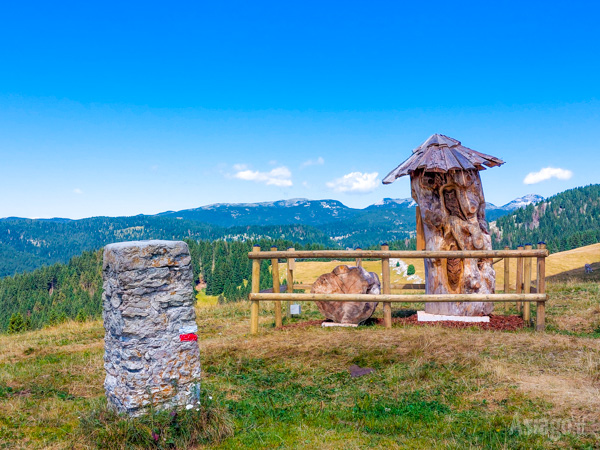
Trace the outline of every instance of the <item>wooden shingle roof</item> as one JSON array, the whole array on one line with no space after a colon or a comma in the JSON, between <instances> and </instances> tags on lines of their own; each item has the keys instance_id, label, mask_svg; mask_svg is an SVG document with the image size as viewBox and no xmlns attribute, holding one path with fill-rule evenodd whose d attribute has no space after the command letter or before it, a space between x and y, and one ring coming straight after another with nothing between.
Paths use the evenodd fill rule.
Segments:
<instances>
[{"instance_id":1,"label":"wooden shingle roof","mask_svg":"<svg viewBox=\"0 0 600 450\"><path fill-rule=\"evenodd\" d=\"M470 169L485 170L484 166L491 167L498 166L505 163L501 159L481 153L463 146L460 141L441 134L434 134L412 152L413 154L405 161L388 174L383 180L383 184L388 184L400 177L411 174L418 169L423 169L427 171L444 173L453 170L466 170Z\"/></svg>"}]
</instances>

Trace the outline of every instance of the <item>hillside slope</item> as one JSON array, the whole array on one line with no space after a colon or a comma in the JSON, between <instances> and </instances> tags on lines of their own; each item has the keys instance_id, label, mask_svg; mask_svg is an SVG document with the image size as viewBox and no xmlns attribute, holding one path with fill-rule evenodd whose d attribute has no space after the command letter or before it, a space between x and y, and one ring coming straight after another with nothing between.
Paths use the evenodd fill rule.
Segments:
<instances>
[{"instance_id":1,"label":"hillside slope","mask_svg":"<svg viewBox=\"0 0 600 450\"><path fill-rule=\"evenodd\" d=\"M600 185L596 184L564 191L535 205L531 204L497 220L491 227L494 245L500 248L507 245L514 249L519 244L545 242L551 252L563 251L600 242Z\"/></svg>"}]
</instances>

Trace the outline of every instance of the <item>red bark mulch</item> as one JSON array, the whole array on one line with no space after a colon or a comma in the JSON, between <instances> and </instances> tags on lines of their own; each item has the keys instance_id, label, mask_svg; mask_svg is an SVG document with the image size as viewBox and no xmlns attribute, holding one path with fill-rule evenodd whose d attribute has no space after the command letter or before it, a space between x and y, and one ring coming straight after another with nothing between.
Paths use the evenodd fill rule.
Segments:
<instances>
[{"instance_id":1,"label":"red bark mulch","mask_svg":"<svg viewBox=\"0 0 600 450\"><path fill-rule=\"evenodd\" d=\"M514 315L507 316L501 315L490 315L490 322L462 322L450 321L428 322L417 322L417 313L406 317L391 318L394 325L399 325L434 326L448 328L467 328L476 327L486 330L509 331L514 331L524 327L524 322L521 316ZM324 319L293 323L285 325L284 328L293 328L320 327ZM372 318L367 321L365 325L384 325L383 318Z\"/></svg>"}]
</instances>

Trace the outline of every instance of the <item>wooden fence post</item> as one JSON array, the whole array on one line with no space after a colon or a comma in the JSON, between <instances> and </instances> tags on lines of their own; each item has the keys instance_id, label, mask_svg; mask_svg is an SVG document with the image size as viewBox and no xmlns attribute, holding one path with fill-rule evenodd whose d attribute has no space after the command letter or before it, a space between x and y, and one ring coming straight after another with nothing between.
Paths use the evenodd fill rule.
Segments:
<instances>
[{"instance_id":1,"label":"wooden fence post","mask_svg":"<svg viewBox=\"0 0 600 450\"><path fill-rule=\"evenodd\" d=\"M537 293L545 293L546 282L545 277L545 257L537 257L537 281L538 279ZM536 322L536 331L545 331L545 301L537 301ZM547 245L543 242L538 242L538 249L545 249Z\"/></svg>"},{"instance_id":2,"label":"wooden fence post","mask_svg":"<svg viewBox=\"0 0 600 450\"><path fill-rule=\"evenodd\" d=\"M253 259L252 264L252 280L251 289L252 293L258 293L260 289L260 269L261 259ZM256 334L258 331L259 307L259 301L255 300L252 300L251 305L251 334ZM261 250L259 245L254 245L252 251L252 252L256 253L260 253Z\"/></svg>"},{"instance_id":3,"label":"wooden fence post","mask_svg":"<svg viewBox=\"0 0 600 450\"><path fill-rule=\"evenodd\" d=\"M278 257L271 259L272 272L273 288L273 293L280 293L279 263ZM274 301L275 315L275 324L276 328L282 328L282 320L281 301L279 300ZM277 247L272 246L270 251L277 251Z\"/></svg>"},{"instance_id":4,"label":"wooden fence post","mask_svg":"<svg viewBox=\"0 0 600 450\"><path fill-rule=\"evenodd\" d=\"M355 261L355 265L358 267L362 267L362 258L356 258ZM356 247L355 251L356 250L362 250L361 247Z\"/></svg>"},{"instance_id":5,"label":"wooden fence post","mask_svg":"<svg viewBox=\"0 0 600 450\"><path fill-rule=\"evenodd\" d=\"M508 258L504 258L504 292L505 294L509 293L510 286L509 282L510 278L510 259ZM506 312L509 308L509 304L508 302L503 305ZM507 246L504 247L505 251L511 249Z\"/></svg>"},{"instance_id":6,"label":"wooden fence post","mask_svg":"<svg viewBox=\"0 0 600 450\"><path fill-rule=\"evenodd\" d=\"M516 280L516 293L519 294L523 293L522 285L523 283L523 257L517 257ZM522 313L522 302L517 300L516 305L517 313ZM523 250L523 245L519 245L516 250Z\"/></svg>"},{"instance_id":7,"label":"wooden fence post","mask_svg":"<svg viewBox=\"0 0 600 450\"><path fill-rule=\"evenodd\" d=\"M530 294L531 292L532 257L527 257L524 259L523 286L523 290L525 294ZM528 325L530 324L530 302L523 302L523 318L524 322ZM532 250L532 245L527 243L525 246L525 250Z\"/></svg>"},{"instance_id":8,"label":"wooden fence post","mask_svg":"<svg viewBox=\"0 0 600 450\"><path fill-rule=\"evenodd\" d=\"M287 293L293 293L294 277L295 262L295 258L288 258L287 261ZM288 319L291 318L291 302L287 300L286 305L286 315ZM295 251L295 248L289 248L288 251Z\"/></svg>"},{"instance_id":9,"label":"wooden fence post","mask_svg":"<svg viewBox=\"0 0 600 450\"><path fill-rule=\"evenodd\" d=\"M382 257L382 282L383 294L391 294L390 267L390 261L388 257ZM392 328L392 323L391 302L383 302L384 324L386 328ZM381 251L389 251L389 244L381 244Z\"/></svg>"},{"instance_id":10,"label":"wooden fence post","mask_svg":"<svg viewBox=\"0 0 600 450\"><path fill-rule=\"evenodd\" d=\"M420 207L418 205L416 208L416 250L424 250L426 249L424 233L424 228L420 211Z\"/></svg>"}]
</instances>

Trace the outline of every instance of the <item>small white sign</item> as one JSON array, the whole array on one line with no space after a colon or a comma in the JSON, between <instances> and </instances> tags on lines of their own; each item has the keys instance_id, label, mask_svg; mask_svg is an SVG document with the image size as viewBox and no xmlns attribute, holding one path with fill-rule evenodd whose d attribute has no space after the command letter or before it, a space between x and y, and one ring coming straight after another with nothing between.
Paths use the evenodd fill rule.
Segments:
<instances>
[{"instance_id":1,"label":"small white sign","mask_svg":"<svg viewBox=\"0 0 600 450\"><path fill-rule=\"evenodd\" d=\"M469 322L490 322L489 316L459 316L441 315L426 313L423 311L417 311L418 318L418 322L425 322L446 321Z\"/></svg>"},{"instance_id":2,"label":"small white sign","mask_svg":"<svg viewBox=\"0 0 600 450\"><path fill-rule=\"evenodd\" d=\"M198 329L197 325L191 325L193 326L189 326L183 327L179 329L179 333L180 335L185 334L197 333Z\"/></svg>"},{"instance_id":3,"label":"small white sign","mask_svg":"<svg viewBox=\"0 0 600 450\"><path fill-rule=\"evenodd\" d=\"M293 315L300 315L301 313L301 305L299 304L291 304L290 307L290 314Z\"/></svg>"}]
</instances>

